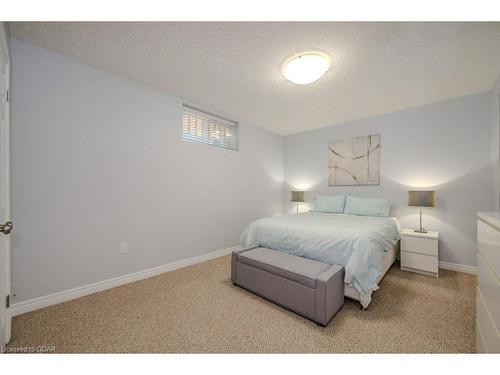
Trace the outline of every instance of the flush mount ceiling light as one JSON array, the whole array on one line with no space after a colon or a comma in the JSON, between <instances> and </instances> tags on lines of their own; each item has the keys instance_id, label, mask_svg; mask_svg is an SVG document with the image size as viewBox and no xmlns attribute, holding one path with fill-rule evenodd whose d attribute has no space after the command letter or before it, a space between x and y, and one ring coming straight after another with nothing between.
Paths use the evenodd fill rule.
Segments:
<instances>
[{"instance_id":1,"label":"flush mount ceiling light","mask_svg":"<svg viewBox=\"0 0 500 375\"><path fill-rule=\"evenodd\" d=\"M331 63L331 58L326 53L315 51L313 52L304 52L293 56L284 63L282 70L284 77L293 83L302 85L312 83L320 78L329 70Z\"/></svg>"}]
</instances>

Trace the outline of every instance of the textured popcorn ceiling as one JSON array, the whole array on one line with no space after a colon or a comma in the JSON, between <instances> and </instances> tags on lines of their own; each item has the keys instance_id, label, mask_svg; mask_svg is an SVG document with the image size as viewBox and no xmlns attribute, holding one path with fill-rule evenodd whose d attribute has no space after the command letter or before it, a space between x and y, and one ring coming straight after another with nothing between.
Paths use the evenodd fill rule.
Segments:
<instances>
[{"instance_id":1,"label":"textured popcorn ceiling","mask_svg":"<svg viewBox=\"0 0 500 375\"><path fill-rule=\"evenodd\" d=\"M9 23L13 36L127 78L181 97L190 102L231 117L285 135L441 101L451 98L489 90L500 72L500 23L184 23L35 23ZM281 65L288 57L299 52L318 49L330 53L333 61L331 69L323 78L309 85L295 85L281 76Z\"/></svg>"}]
</instances>

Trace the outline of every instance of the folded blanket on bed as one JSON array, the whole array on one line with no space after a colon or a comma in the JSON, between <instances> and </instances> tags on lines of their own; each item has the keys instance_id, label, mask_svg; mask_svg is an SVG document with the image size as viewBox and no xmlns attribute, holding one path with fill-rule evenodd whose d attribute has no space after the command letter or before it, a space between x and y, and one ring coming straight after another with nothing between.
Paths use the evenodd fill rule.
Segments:
<instances>
[{"instance_id":1,"label":"folded blanket on bed","mask_svg":"<svg viewBox=\"0 0 500 375\"><path fill-rule=\"evenodd\" d=\"M377 289L377 279L382 271L382 259L384 255L399 239L400 227L397 219L390 217L373 217L310 212L256 220L247 227L240 238L242 247L257 245L330 264L339 264L345 267L345 282L352 285L365 300L370 298L372 291Z\"/></svg>"}]
</instances>

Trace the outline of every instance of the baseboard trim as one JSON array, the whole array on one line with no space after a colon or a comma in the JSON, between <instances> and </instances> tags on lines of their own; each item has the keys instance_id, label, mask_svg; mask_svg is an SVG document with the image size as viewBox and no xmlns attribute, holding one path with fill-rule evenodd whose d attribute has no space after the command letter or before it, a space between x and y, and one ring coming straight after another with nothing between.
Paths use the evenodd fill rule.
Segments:
<instances>
[{"instance_id":1,"label":"baseboard trim","mask_svg":"<svg viewBox=\"0 0 500 375\"><path fill-rule=\"evenodd\" d=\"M15 316L71 300L123 285L155 276L189 266L230 254L233 250L237 250L241 246L235 246L202 255L171 263L130 274L113 278L64 291L59 292L29 300L13 304L10 309L11 316Z\"/></svg>"},{"instance_id":2,"label":"baseboard trim","mask_svg":"<svg viewBox=\"0 0 500 375\"><path fill-rule=\"evenodd\" d=\"M468 265L464 265L460 264L439 261L439 268L460 272L475 275L477 274L477 267Z\"/></svg>"},{"instance_id":3,"label":"baseboard trim","mask_svg":"<svg viewBox=\"0 0 500 375\"><path fill-rule=\"evenodd\" d=\"M156 276L160 274L172 271L230 254L232 251L240 248L239 245L202 255L156 267L130 274L113 278L64 291L59 292L29 300L15 303L10 307L11 316L15 316L85 296L130 283ZM477 267L473 266L459 264L439 261L439 268L476 275L477 273Z\"/></svg>"}]
</instances>

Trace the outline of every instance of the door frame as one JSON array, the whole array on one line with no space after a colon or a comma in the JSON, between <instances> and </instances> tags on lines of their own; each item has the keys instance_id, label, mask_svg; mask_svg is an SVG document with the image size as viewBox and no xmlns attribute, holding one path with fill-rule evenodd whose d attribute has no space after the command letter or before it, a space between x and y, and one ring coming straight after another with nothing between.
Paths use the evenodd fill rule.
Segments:
<instances>
[{"instance_id":1,"label":"door frame","mask_svg":"<svg viewBox=\"0 0 500 375\"><path fill-rule=\"evenodd\" d=\"M10 75L11 61L9 48L8 31L6 22L0 22L0 46L2 54L7 59L5 69L6 89L9 95L8 101L5 107L5 135L6 139L10 140ZM10 220L10 141L7 141L5 151L6 157L4 162L5 164L5 174L7 177L7 182L5 188L6 201L5 208L5 215L7 220ZM6 264L5 268L6 274L6 295L0 297L0 303L6 303L6 297L11 295L11 261L10 236L5 237L6 241ZM11 315L10 308L7 308L7 332L6 343L10 342L11 334ZM4 346L0 344L0 352L4 350Z\"/></svg>"}]
</instances>

